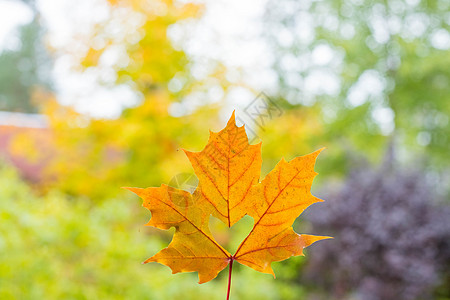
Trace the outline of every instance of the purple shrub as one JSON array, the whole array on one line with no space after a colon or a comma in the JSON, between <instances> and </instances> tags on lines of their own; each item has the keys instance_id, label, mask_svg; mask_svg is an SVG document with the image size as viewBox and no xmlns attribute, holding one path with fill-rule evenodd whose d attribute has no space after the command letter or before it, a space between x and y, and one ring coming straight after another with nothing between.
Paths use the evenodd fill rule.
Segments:
<instances>
[{"instance_id":1,"label":"purple shrub","mask_svg":"<svg viewBox=\"0 0 450 300\"><path fill-rule=\"evenodd\" d=\"M353 172L339 192L328 192L324 198L329 200L323 205L312 207L307 214L314 227L313 231L334 236L333 242L322 244L310 252L304 280L326 292L325 298L374 300L389 299L403 300L422 299L434 299L436 287L440 286L440 292L449 296L448 275L450 268L450 205L436 201L433 191L425 183L423 173L384 167L379 170L373 170L366 168ZM320 294L316 294L314 299L321 299Z\"/></svg>"}]
</instances>

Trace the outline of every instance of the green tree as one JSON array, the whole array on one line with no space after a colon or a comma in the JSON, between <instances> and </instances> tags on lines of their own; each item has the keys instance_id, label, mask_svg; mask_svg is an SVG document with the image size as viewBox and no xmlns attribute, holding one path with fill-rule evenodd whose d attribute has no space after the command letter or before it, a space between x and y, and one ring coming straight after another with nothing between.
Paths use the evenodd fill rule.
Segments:
<instances>
[{"instance_id":1,"label":"green tree","mask_svg":"<svg viewBox=\"0 0 450 300\"><path fill-rule=\"evenodd\" d=\"M32 98L33 91L35 87L44 87L49 90L51 86L51 80L50 75L52 64L52 60L45 47L42 40L44 30L39 21L39 16L35 10L33 4L29 2L29 7L34 9L34 18L30 23L20 27L17 39L18 43L17 48L12 50L6 49L0 52L0 110L24 112L38 112L37 103L33 103Z\"/></svg>"},{"instance_id":2,"label":"green tree","mask_svg":"<svg viewBox=\"0 0 450 300\"><path fill-rule=\"evenodd\" d=\"M265 17L266 37L272 47L275 59L274 68L278 74L280 97L294 104L306 106L317 105L321 108L323 121L326 126L325 134L319 139L336 142L343 149L364 151L372 157L380 158L383 147L393 136L404 158L411 159L422 153L426 163L438 168L448 167L448 156L450 128L448 124L450 112L448 102L450 98L450 51L450 41L448 15L449 3L445 1L368 1L364 0L318 1L284 1L269 1Z\"/></svg>"}]
</instances>

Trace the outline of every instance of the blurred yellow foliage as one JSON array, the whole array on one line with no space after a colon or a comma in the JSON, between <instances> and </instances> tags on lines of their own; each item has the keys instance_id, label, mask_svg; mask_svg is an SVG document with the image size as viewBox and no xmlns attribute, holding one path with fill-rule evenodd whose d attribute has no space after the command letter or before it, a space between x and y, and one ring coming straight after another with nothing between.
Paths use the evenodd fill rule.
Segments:
<instances>
[{"instance_id":1,"label":"blurred yellow foliage","mask_svg":"<svg viewBox=\"0 0 450 300\"><path fill-rule=\"evenodd\" d=\"M177 151L181 144L194 148L204 140L207 136L193 134L206 126L213 128L215 120L205 116L215 114L216 108L206 108L188 116L178 118L168 115L167 108L169 102L167 93L159 92L151 95L138 107L126 110L121 118L112 120L88 120L67 107L63 107L53 101L49 102L46 108L46 114L50 117L51 129L53 133L57 152L48 167L46 174L52 186L75 195L81 194L97 199L103 199L118 194L120 186L125 185L133 186L151 184L156 184L163 178L169 181L171 176L181 171L190 172L187 160L182 152Z\"/></svg>"},{"instance_id":2,"label":"blurred yellow foliage","mask_svg":"<svg viewBox=\"0 0 450 300\"><path fill-rule=\"evenodd\" d=\"M125 110L119 119L96 120L79 114L69 107L64 107L53 100L46 101L44 112L49 118L57 150L45 173L50 187L55 187L74 195L85 195L95 199L102 199L119 193L118 186L129 185L155 184L163 178L169 180L171 176L181 170L188 170L187 160L183 163L183 155L176 151L182 141L184 145L196 145L198 136L193 136L193 131L208 124L202 116L215 114L217 107L206 108L188 116L177 118L168 114L170 102L179 101L179 97L169 93L167 89L168 82L177 74L185 72L188 61L183 52L174 48L167 36L167 30L170 25L181 19L197 16L201 10L201 6L189 4L184 6L174 1L110 1L111 9L116 10L120 9L129 14L127 21L137 17L143 20L136 31L128 34L138 34L139 40L129 40L117 41L107 35L107 27L118 20L110 20L98 25L92 38L100 37L106 40L102 49L91 46L84 58L79 63L84 67L95 67L105 51L115 43L120 43L127 50L128 63L115 67L118 83L132 83L134 90L143 96L142 102L136 107ZM93 46L92 40L82 42ZM210 119L211 128L214 121ZM180 168L169 167L175 165Z\"/></svg>"}]
</instances>

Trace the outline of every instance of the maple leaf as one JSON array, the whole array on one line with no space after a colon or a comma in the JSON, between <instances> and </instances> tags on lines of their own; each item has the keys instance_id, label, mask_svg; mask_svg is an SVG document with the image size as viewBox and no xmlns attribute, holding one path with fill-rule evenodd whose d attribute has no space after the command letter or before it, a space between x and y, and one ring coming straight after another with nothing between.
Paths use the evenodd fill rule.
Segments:
<instances>
[{"instance_id":1,"label":"maple leaf","mask_svg":"<svg viewBox=\"0 0 450 300\"><path fill-rule=\"evenodd\" d=\"M262 161L261 156L261 143L254 145L249 145L247 136L244 127L237 127L235 123L235 114L234 111L226 127L218 133L210 132L210 137L208 142L204 149L200 152L191 152L184 150L192 165L199 180L200 187L198 188L199 194L197 200L198 205L202 207L205 211L212 212L213 215L224 222L229 228L242 218L246 213L247 204L249 201L247 195L252 185L256 184L259 180Z\"/></svg>"},{"instance_id":2,"label":"maple leaf","mask_svg":"<svg viewBox=\"0 0 450 300\"><path fill-rule=\"evenodd\" d=\"M322 149L307 155L295 158L288 163L283 158L263 180L259 182L261 163L261 144L249 145L244 126L236 127L234 111L227 125L221 132L210 132L210 138L204 149L199 152L185 152L190 161L199 180L199 184L192 195L188 192L163 185L157 188L126 188L144 199L143 206L151 211L152 217L147 225L162 229L177 228L169 246L144 262L157 262L169 266L173 273L198 271L200 284L213 279L228 265L230 265L229 284L230 289L232 263L236 261L264 273L274 274L271 266L272 262L284 260L292 256L303 255L303 249L314 242L331 237L296 234L292 227L294 221L309 205L322 201L309 193L314 178L317 174L314 170L315 161ZM211 213L230 227L247 214L254 219L254 225L233 256L216 242L209 230L208 224Z\"/></svg>"},{"instance_id":3,"label":"maple leaf","mask_svg":"<svg viewBox=\"0 0 450 300\"><path fill-rule=\"evenodd\" d=\"M170 267L173 273L197 271L199 275L199 283L206 282L216 277L218 273L228 265L230 254L215 241L209 230L208 224L209 216L204 213L193 201L192 195L188 192L170 187L164 184L159 188L153 187L144 189L136 188L126 188L144 199L143 206L150 210L152 214L150 221L146 225L162 229L177 228L170 245L143 263L158 262Z\"/></svg>"},{"instance_id":4,"label":"maple leaf","mask_svg":"<svg viewBox=\"0 0 450 300\"><path fill-rule=\"evenodd\" d=\"M314 164L318 154L324 149L321 149L313 153L292 159L289 163L282 159L272 171L267 175L263 181L252 187L247 200L251 204L247 212L255 221L253 228L249 234L240 245L234 256L235 260L256 270L261 272L274 274L270 262L283 260L292 256L303 255L303 249L316 241L329 238L324 236L300 235L293 231L292 225L296 218L311 204L322 201L312 195L310 191L313 180L317 174L314 170Z\"/></svg>"}]
</instances>

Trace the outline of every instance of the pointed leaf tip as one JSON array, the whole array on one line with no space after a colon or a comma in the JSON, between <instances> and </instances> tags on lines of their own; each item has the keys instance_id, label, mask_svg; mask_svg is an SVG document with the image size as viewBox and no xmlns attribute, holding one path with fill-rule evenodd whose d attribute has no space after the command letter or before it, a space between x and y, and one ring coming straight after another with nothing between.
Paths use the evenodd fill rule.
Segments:
<instances>
[{"instance_id":1,"label":"pointed leaf tip","mask_svg":"<svg viewBox=\"0 0 450 300\"><path fill-rule=\"evenodd\" d=\"M228 122L227 121L227 125L234 125L236 124L235 117L235 110L233 110L232 114Z\"/></svg>"},{"instance_id":2,"label":"pointed leaf tip","mask_svg":"<svg viewBox=\"0 0 450 300\"><path fill-rule=\"evenodd\" d=\"M123 189L128 190L136 194L136 195L140 195L138 193L143 190L144 190L143 188L131 187L120 187Z\"/></svg>"},{"instance_id":3,"label":"pointed leaf tip","mask_svg":"<svg viewBox=\"0 0 450 300\"><path fill-rule=\"evenodd\" d=\"M315 151L318 152L320 152L318 153L322 152L322 151L327 149L327 147L323 147Z\"/></svg>"},{"instance_id":4,"label":"pointed leaf tip","mask_svg":"<svg viewBox=\"0 0 450 300\"><path fill-rule=\"evenodd\" d=\"M325 147L321 147L323 148L320 148L317 150L309 154L306 155L312 155L317 158L320 153L327 148Z\"/></svg>"}]
</instances>

